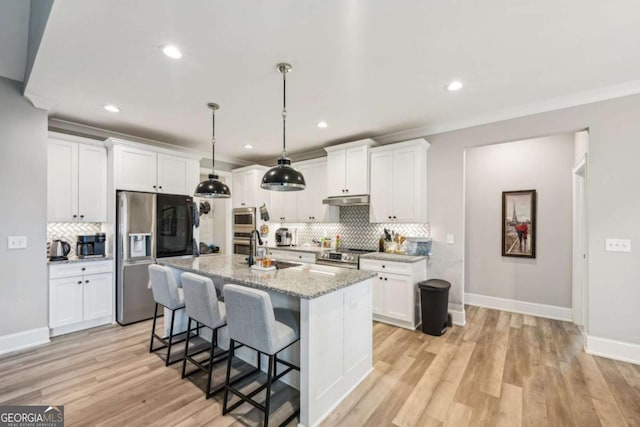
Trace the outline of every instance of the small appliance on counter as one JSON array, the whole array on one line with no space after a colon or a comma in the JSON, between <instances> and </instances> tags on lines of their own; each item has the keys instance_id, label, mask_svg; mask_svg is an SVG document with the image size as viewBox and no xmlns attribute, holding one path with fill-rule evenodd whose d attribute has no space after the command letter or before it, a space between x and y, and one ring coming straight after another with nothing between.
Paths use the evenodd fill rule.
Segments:
<instances>
[{"instance_id":1,"label":"small appliance on counter","mask_svg":"<svg viewBox=\"0 0 640 427\"><path fill-rule=\"evenodd\" d=\"M106 237L106 233L97 233L93 235L77 235L76 252L77 256L81 259L103 257L105 256Z\"/></svg>"},{"instance_id":2,"label":"small appliance on counter","mask_svg":"<svg viewBox=\"0 0 640 427\"><path fill-rule=\"evenodd\" d=\"M292 235L291 230L290 232L288 228L278 228L275 233L275 236L276 246L291 246L292 244Z\"/></svg>"},{"instance_id":3,"label":"small appliance on counter","mask_svg":"<svg viewBox=\"0 0 640 427\"><path fill-rule=\"evenodd\" d=\"M49 260L54 261L67 260L68 258L67 256L70 252L71 248L70 244L60 239L56 239L51 242L49 250Z\"/></svg>"}]
</instances>

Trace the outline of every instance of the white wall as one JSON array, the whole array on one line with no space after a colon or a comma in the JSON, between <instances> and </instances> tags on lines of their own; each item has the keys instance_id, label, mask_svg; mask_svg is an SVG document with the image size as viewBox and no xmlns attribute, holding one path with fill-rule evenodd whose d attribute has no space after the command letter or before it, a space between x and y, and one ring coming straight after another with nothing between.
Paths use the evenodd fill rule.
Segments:
<instances>
[{"instance_id":1,"label":"white wall","mask_svg":"<svg viewBox=\"0 0 640 427\"><path fill-rule=\"evenodd\" d=\"M464 150L470 147L589 129L589 186L588 190L589 230L589 313L587 330L590 335L640 345L640 311L637 306L640 299L640 250L640 226L638 226L640 169L637 165L640 154L640 121L637 113L640 109L640 95L626 97L459 130L425 137L431 144L428 162L428 208L434 245L429 277L441 277L452 282L451 301L462 301L464 278L462 265L464 252L461 236L463 229L463 186ZM633 253L604 252L604 241L608 236L632 239ZM451 245L445 244L447 232L455 234L457 243Z\"/></svg>"},{"instance_id":2,"label":"white wall","mask_svg":"<svg viewBox=\"0 0 640 427\"><path fill-rule=\"evenodd\" d=\"M481 295L563 307L571 307L572 273L572 171L574 156L574 134L565 134L555 136L472 148L466 151L466 193L465 292ZM501 257L501 214L502 191L536 189L537 195L536 259Z\"/></svg>"},{"instance_id":3,"label":"white wall","mask_svg":"<svg viewBox=\"0 0 640 427\"><path fill-rule=\"evenodd\" d=\"M7 335L48 326L48 296L46 259L47 149L46 145L47 131L47 112L33 107L21 94L21 82L0 78L0 273L0 300L2 304L0 311L0 340ZM29 246L25 249L7 250L7 236L14 235L27 236Z\"/></svg>"}]
</instances>

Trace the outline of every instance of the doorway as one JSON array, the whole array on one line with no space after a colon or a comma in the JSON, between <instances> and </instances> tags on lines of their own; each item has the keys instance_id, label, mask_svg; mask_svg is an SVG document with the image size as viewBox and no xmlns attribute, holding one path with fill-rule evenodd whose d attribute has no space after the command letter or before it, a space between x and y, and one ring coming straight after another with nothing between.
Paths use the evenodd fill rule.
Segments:
<instances>
[{"instance_id":1,"label":"doorway","mask_svg":"<svg viewBox=\"0 0 640 427\"><path fill-rule=\"evenodd\" d=\"M584 333L586 329L587 314L588 258L587 203L587 155L586 152L573 169L573 284L572 299L573 321Z\"/></svg>"}]
</instances>

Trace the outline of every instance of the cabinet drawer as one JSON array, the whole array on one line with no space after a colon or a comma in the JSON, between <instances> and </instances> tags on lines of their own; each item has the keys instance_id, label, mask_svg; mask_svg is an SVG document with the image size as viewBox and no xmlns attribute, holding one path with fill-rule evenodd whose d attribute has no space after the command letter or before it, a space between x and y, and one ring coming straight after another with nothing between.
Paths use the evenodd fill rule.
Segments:
<instances>
[{"instance_id":1,"label":"cabinet drawer","mask_svg":"<svg viewBox=\"0 0 640 427\"><path fill-rule=\"evenodd\" d=\"M91 274L106 273L112 273L112 261L92 261L90 262L85 262L71 263L56 265L50 265L49 272L49 278L52 279L75 276L79 276Z\"/></svg>"},{"instance_id":2,"label":"cabinet drawer","mask_svg":"<svg viewBox=\"0 0 640 427\"><path fill-rule=\"evenodd\" d=\"M288 255L288 259L295 262L311 263L315 263L316 259L315 253L300 252L294 251L289 251Z\"/></svg>"},{"instance_id":3,"label":"cabinet drawer","mask_svg":"<svg viewBox=\"0 0 640 427\"><path fill-rule=\"evenodd\" d=\"M398 274L405 275L412 275L412 263L394 262L384 261L364 259L360 259L360 269L363 270L378 272Z\"/></svg>"}]
</instances>

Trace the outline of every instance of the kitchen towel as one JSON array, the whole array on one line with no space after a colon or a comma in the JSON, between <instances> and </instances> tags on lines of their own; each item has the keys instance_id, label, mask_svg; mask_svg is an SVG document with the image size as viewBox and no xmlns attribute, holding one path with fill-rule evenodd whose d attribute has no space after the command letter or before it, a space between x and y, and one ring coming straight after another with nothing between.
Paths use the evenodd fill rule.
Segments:
<instances>
[{"instance_id":1,"label":"kitchen towel","mask_svg":"<svg viewBox=\"0 0 640 427\"><path fill-rule=\"evenodd\" d=\"M199 216L200 218L199 210L199 206L197 202L195 200L193 203L193 225L195 228L199 228L200 222Z\"/></svg>"}]
</instances>

